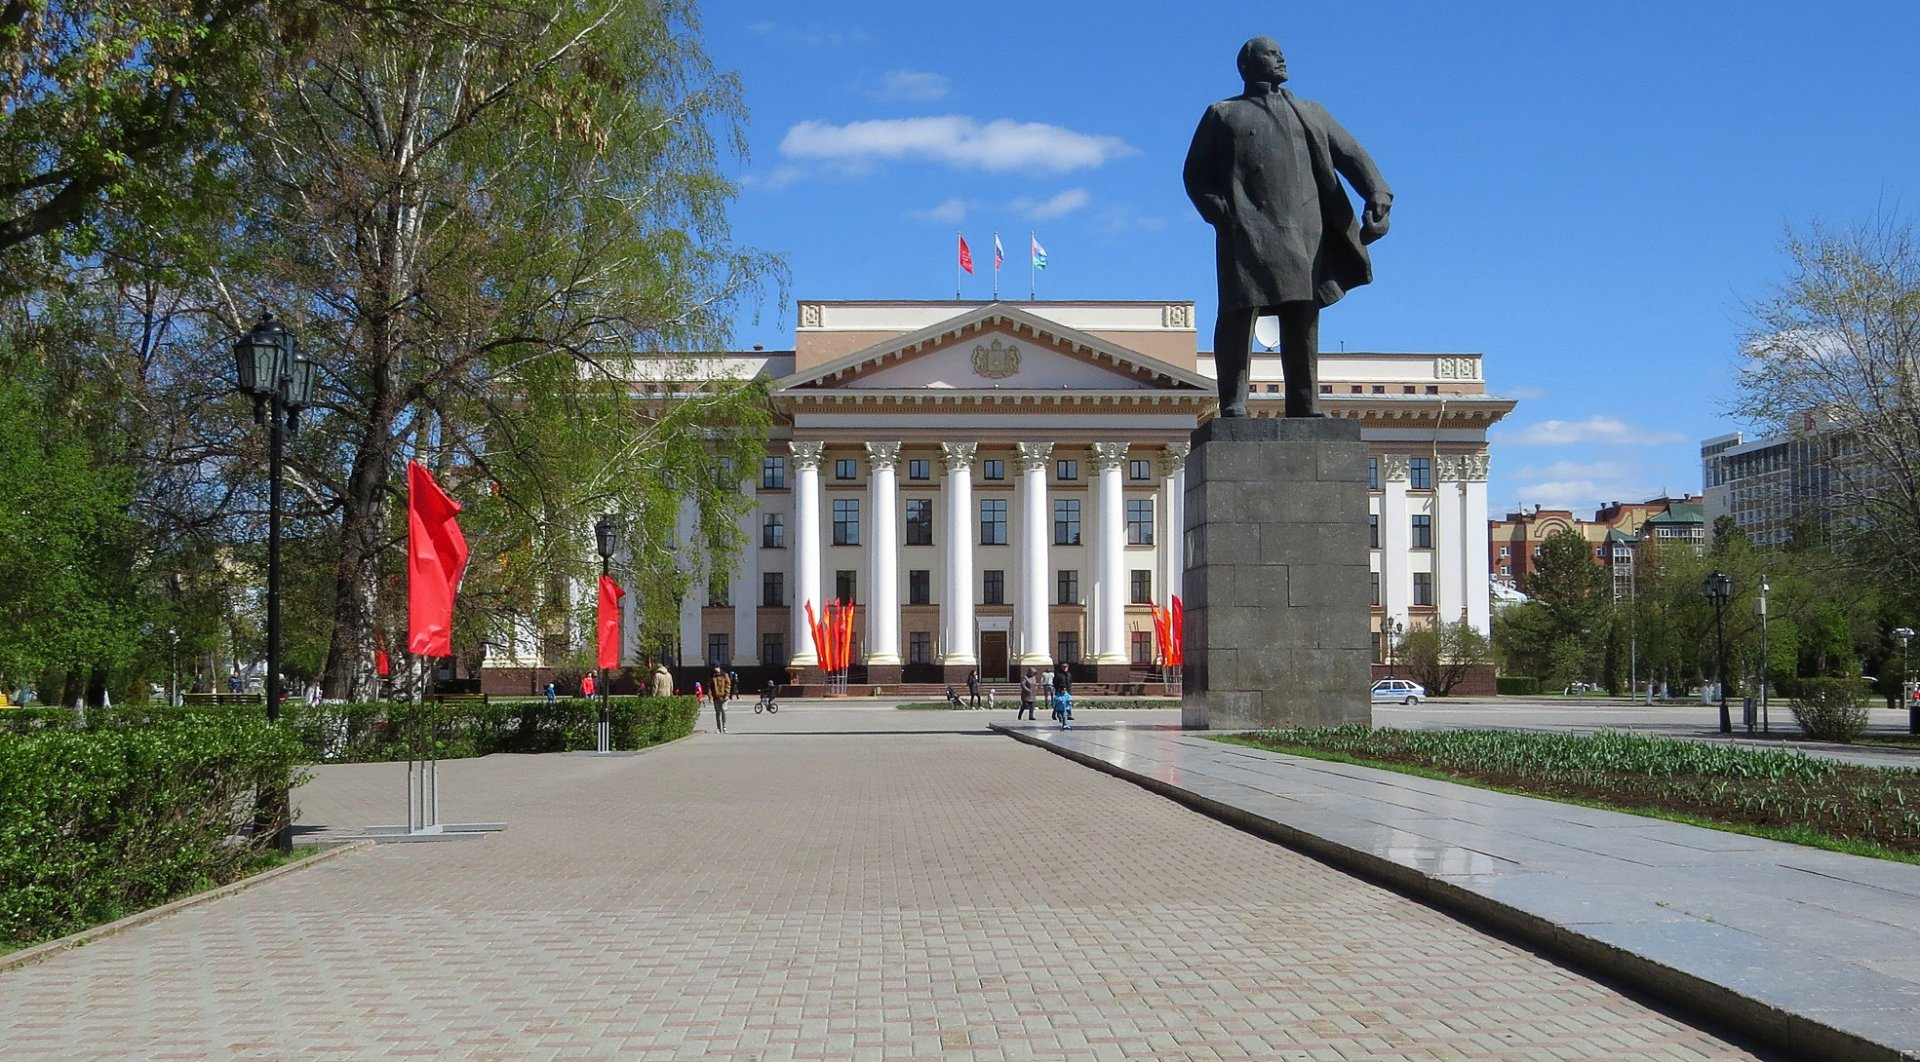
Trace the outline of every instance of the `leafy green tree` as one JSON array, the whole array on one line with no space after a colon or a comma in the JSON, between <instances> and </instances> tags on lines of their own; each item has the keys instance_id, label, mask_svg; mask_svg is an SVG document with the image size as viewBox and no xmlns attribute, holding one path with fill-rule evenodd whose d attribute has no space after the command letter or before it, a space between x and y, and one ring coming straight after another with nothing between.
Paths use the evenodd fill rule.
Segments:
<instances>
[{"instance_id":1,"label":"leafy green tree","mask_svg":"<svg viewBox=\"0 0 1920 1062\"><path fill-rule=\"evenodd\" d=\"M1412 676L1434 696L1444 696L1450 693L1474 666L1487 663L1492 657L1491 641L1470 624L1463 620L1452 623L1443 623L1408 631L1396 645L1396 658Z\"/></svg>"},{"instance_id":2,"label":"leafy green tree","mask_svg":"<svg viewBox=\"0 0 1920 1062\"><path fill-rule=\"evenodd\" d=\"M1607 616L1611 607L1611 581L1607 570L1594 562L1591 545L1578 532L1563 530L1544 539L1527 587L1531 602L1502 610L1502 621L1496 625L1496 642L1506 642L1502 651L1511 672L1538 675L1551 685L1592 679L1602 661L1607 633Z\"/></svg>"}]
</instances>

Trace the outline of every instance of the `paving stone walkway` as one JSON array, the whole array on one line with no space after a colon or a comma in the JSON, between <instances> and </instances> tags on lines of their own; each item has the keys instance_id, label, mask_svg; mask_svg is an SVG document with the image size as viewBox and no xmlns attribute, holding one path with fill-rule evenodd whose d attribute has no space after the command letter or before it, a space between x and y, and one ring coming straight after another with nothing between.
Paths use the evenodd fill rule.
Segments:
<instances>
[{"instance_id":1,"label":"paving stone walkway","mask_svg":"<svg viewBox=\"0 0 1920 1062\"><path fill-rule=\"evenodd\" d=\"M728 735L707 733L637 757L505 756L442 765L446 818L508 821L509 831L478 841L384 847L344 857L0 976L0 1054L8 1058L530 1058L935 1059L1725 1059L1757 1056L1512 945L1107 776L981 728L989 713L922 713L793 704L775 718L735 712ZM299 795L305 825L343 832L399 818L400 774L392 764L326 768Z\"/></svg>"}]
</instances>

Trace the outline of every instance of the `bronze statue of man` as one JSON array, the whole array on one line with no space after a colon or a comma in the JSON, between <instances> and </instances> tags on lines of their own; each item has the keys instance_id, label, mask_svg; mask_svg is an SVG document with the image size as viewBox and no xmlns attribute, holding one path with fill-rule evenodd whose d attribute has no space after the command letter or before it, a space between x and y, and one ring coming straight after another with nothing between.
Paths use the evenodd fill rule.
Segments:
<instances>
[{"instance_id":1,"label":"bronze statue of man","mask_svg":"<svg viewBox=\"0 0 1920 1062\"><path fill-rule=\"evenodd\" d=\"M1202 217L1215 229L1219 298L1213 349L1222 417L1246 417L1252 330L1259 315L1278 315L1287 417L1325 416L1318 411L1317 331L1319 311L1373 278L1366 246L1388 231L1392 194L1366 150L1319 105L1282 89L1288 70L1279 46L1272 38L1254 37L1239 50L1238 67L1246 88L1241 95L1213 103L1201 118L1184 165L1185 189ZM1339 177L1344 177L1365 200L1364 225L1357 216Z\"/></svg>"}]
</instances>

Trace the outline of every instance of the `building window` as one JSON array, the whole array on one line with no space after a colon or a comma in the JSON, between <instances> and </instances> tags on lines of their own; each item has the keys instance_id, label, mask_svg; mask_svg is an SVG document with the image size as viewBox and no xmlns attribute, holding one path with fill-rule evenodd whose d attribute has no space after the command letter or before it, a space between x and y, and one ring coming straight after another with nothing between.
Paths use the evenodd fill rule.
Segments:
<instances>
[{"instance_id":1,"label":"building window","mask_svg":"<svg viewBox=\"0 0 1920 1062\"><path fill-rule=\"evenodd\" d=\"M768 607L779 607L785 605L784 584L784 574L780 572L767 572L762 574L762 592L761 605Z\"/></svg>"},{"instance_id":2,"label":"building window","mask_svg":"<svg viewBox=\"0 0 1920 1062\"><path fill-rule=\"evenodd\" d=\"M931 642L931 633L926 631L911 631L908 637L908 663L918 665L932 663Z\"/></svg>"},{"instance_id":3,"label":"building window","mask_svg":"<svg viewBox=\"0 0 1920 1062\"><path fill-rule=\"evenodd\" d=\"M1055 660L1070 664L1078 663L1080 659L1080 645L1078 631L1062 631L1058 634Z\"/></svg>"},{"instance_id":4,"label":"building window","mask_svg":"<svg viewBox=\"0 0 1920 1062\"><path fill-rule=\"evenodd\" d=\"M1079 586L1077 570L1062 569L1057 571L1056 584L1056 603L1063 605L1079 604Z\"/></svg>"},{"instance_id":5,"label":"building window","mask_svg":"<svg viewBox=\"0 0 1920 1062\"><path fill-rule=\"evenodd\" d=\"M1005 570L983 570L982 603L990 605L1000 605L1005 604Z\"/></svg>"},{"instance_id":6,"label":"building window","mask_svg":"<svg viewBox=\"0 0 1920 1062\"><path fill-rule=\"evenodd\" d=\"M1372 385L1370 389L1372 394L1385 394L1386 390L1385 385Z\"/></svg>"},{"instance_id":7,"label":"building window","mask_svg":"<svg viewBox=\"0 0 1920 1062\"><path fill-rule=\"evenodd\" d=\"M1152 604L1152 575L1151 570L1143 569L1133 569L1130 573L1131 604Z\"/></svg>"},{"instance_id":8,"label":"building window","mask_svg":"<svg viewBox=\"0 0 1920 1062\"><path fill-rule=\"evenodd\" d=\"M762 547L767 548L784 548L784 519L782 514L774 513L764 514L762 521Z\"/></svg>"},{"instance_id":9,"label":"building window","mask_svg":"<svg viewBox=\"0 0 1920 1062\"><path fill-rule=\"evenodd\" d=\"M857 576L855 570L836 570L835 577L835 599L854 604L857 600Z\"/></svg>"},{"instance_id":10,"label":"building window","mask_svg":"<svg viewBox=\"0 0 1920 1062\"><path fill-rule=\"evenodd\" d=\"M1510 546L1501 546L1498 550L1498 556L1504 558L1510 556Z\"/></svg>"},{"instance_id":11,"label":"building window","mask_svg":"<svg viewBox=\"0 0 1920 1062\"><path fill-rule=\"evenodd\" d=\"M930 461L926 459L909 459L908 464L908 479L913 480L925 481L930 479Z\"/></svg>"},{"instance_id":12,"label":"building window","mask_svg":"<svg viewBox=\"0 0 1920 1062\"><path fill-rule=\"evenodd\" d=\"M1412 572L1413 586L1412 604L1420 606L1433 606L1432 573L1428 572Z\"/></svg>"},{"instance_id":13,"label":"building window","mask_svg":"<svg viewBox=\"0 0 1920 1062\"><path fill-rule=\"evenodd\" d=\"M1000 481L1005 479L1005 472L1004 461L1000 459L987 459L982 462L982 475L984 480L993 481Z\"/></svg>"},{"instance_id":14,"label":"building window","mask_svg":"<svg viewBox=\"0 0 1920 1062\"><path fill-rule=\"evenodd\" d=\"M1056 479L1063 481L1074 481L1078 479L1078 461L1071 459L1056 460Z\"/></svg>"},{"instance_id":15,"label":"building window","mask_svg":"<svg viewBox=\"0 0 1920 1062\"><path fill-rule=\"evenodd\" d=\"M859 545L859 498L841 498L833 500L833 514L832 545Z\"/></svg>"},{"instance_id":16,"label":"building window","mask_svg":"<svg viewBox=\"0 0 1920 1062\"><path fill-rule=\"evenodd\" d=\"M1432 490L1432 462L1430 458L1416 457L1409 460L1409 488L1417 490Z\"/></svg>"},{"instance_id":17,"label":"building window","mask_svg":"<svg viewBox=\"0 0 1920 1062\"><path fill-rule=\"evenodd\" d=\"M1003 499L982 499L979 505L980 519L980 544L985 545L1003 545L1007 543L1007 502Z\"/></svg>"},{"instance_id":18,"label":"building window","mask_svg":"<svg viewBox=\"0 0 1920 1062\"><path fill-rule=\"evenodd\" d=\"M779 456L768 456L763 459L761 485L762 489L784 489L786 485L786 458Z\"/></svg>"},{"instance_id":19,"label":"building window","mask_svg":"<svg viewBox=\"0 0 1920 1062\"><path fill-rule=\"evenodd\" d=\"M1136 481L1145 481L1151 479L1151 461L1146 459L1129 459L1129 479Z\"/></svg>"},{"instance_id":20,"label":"building window","mask_svg":"<svg viewBox=\"0 0 1920 1062\"><path fill-rule=\"evenodd\" d=\"M908 604L917 605L925 605L930 604L930 570L924 569L913 569L908 571Z\"/></svg>"},{"instance_id":21,"label":"building window","mask_svg":"<svg viewBox=\"0 0 1920 1062\"><path fill-rule=\"evenodd\" d=\"M1430 515L1418 514L1411 517L1411 547L1417 549L1432 549L1432 519Z\"/></svg>"},{"instance_id":22,"label":"building window","mask_svg":"<svg viewBox=\"0 0 1920 1062\"><path fill-rule=\"evenodd\" d=\"M1368 529L1369 549L1380 549L1379 526L1379 516L1375 514L1368 514Z\"/></svg>"},{"instance_id":23,"label":"building window","mask_svg":"<svg viewBox=\"0 0 1920 1062\"><path fill-rule=\"evenodd\" d=\"M1076 545L1080 543L1080 503L1078 499L1056 499L1053 504L1054 512L1054 545Z\"/></svg>"},{"instance_id":24,"label":"building window","mask_svg":"<svg viewBox=\"0 0 1920 1062\"><path fill-rule=\"evenodd\" d=\"M1129 545L1151 545L1154 541L1154 503L1152 499L1130 499L1126 501L1127 541Z\"/></svg>"},{"instance_id":25,"label":"building window","mask_svg":"<svg viewBox=\"0 0 1920 1062\"><path fill-rule=\"evenodd\" d=\"M1379 572L1370 572L1371 588L1371 604L1378 607L1381 603L1380 590L1380 581L1381 577Z\"/></svg>"},{"instance_id":26,"label":"building window","mask_svg":"<svg viewBox=\"0 0 1920 1062\"><path fill-rule=\"evenodd\" d=\"M724 668L729 667L731 663L729 635L721 632L708 633L707 643L706 660L708 664Z\"/></svg>"},{"instance_id":27,"label":"building window","mask_svg":"<svg viewBox=\"0 0 1920 1062\"><path fill-rule=\"evenodd\" d=\"M783 664L786 660L784 637L781 633L773 632L762 633L761 640L761 663L771 666Z\"/></svg>"},{"instance_id":28,"label":"building window","mask_svg":"<svg viewBox=\"0 0 1920 1062\"><path fill-rule=\"evenodd\" d=\"M1380 632L1375 631L1370 634L1372 657L1372 662L1376 664L1383 662L1382 650L1383 646L1383 640Z\"/></svg>"},{"instance_id":29,"label":"building window","mask_svg":"<svg viewBox=\"0 0 1920 1062\"><path fill-rule=\"evenodd\" d=\"M1130 639L1131 645L1131 662L1135 665L1151 665L1153 661L1153 652L1152 631L1132 631Z\"/></svg>"},{"instance_id":30,"label":"building window","mask_svg":"<svg viewBox=\"0 0 1920 1062\"><path fill-rule=\"evenodd\" d=\"M725 575L717 578L709 584L706 603L708 607L731 607L730 581Z\"/></svg>"},{"instance_id":31,"label":"building window","mask_svg":"<svg viewBox=\"0 0 1920 1062\"><path fill-rule=\"evenodd\" d=\"M1271 394L1276 394L1280 393L1280 385L1278 384L1270 383L1265 386L1265 392Z\"/></svg>"},{"instance_id":32,"label":"building window","mask_svg":"<svg viewBox=\"0 0 1920 1062\"><path fill-rule=\"evenodd\" d=\"M905 545L931 545L933 541L933 499L907 499L905 511L906 515Z\"/></svg>"},{"instance_id":33,"label":"building window","mask_svg":"<svg viewBox=\"0 0 1920 1062\"><path fill-rule=\"evenodd\" d=\"M852 480L856 478L857 470L855 459L843 458L835 460L835 480Z\"/></svg>"},{"instance_id":34,"label":"building window","mask_svg":"<svg viewBox=\"0 0 1920 1062\"><path fill-rule=\"evenodd\" d=\"M1374 490L1380 489L1380 463L1378 457L1369 457L1368 462L1368 479L1369 489Z\"/></svg>"}]
</instances>

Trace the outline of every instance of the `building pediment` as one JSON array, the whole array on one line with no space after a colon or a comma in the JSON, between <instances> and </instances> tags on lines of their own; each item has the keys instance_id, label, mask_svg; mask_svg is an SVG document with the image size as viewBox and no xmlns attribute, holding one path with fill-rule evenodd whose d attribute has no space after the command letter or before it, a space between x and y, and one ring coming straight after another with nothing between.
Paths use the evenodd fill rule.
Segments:
<instances>
[{"instance_id":1,"label":"building pediment","mask_svg":"<svg viewBox=\"0 0 1920 1062\"><path fill-rule=\"evenodd\" d=\"M794 395L825 392L899 393L935 391L952 392L1076 392L1157 391L1209 396L1215 391L1209 380L1142 353L1000 304L989 304L909 335L893 337L824 365L780 380L778 391Z\"/></svg>"}]
</instances>

